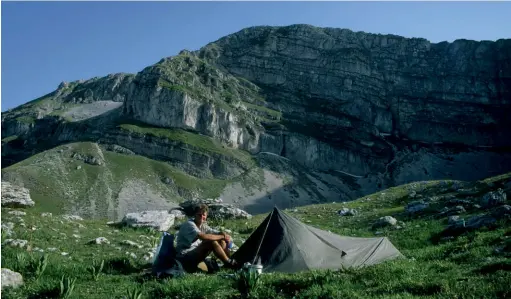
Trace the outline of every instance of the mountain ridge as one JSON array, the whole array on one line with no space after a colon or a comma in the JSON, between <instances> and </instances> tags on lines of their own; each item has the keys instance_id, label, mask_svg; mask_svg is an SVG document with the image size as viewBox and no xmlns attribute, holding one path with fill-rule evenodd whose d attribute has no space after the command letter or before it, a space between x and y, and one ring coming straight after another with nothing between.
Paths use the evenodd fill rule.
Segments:
<instances>
[{"instance_id":1,"label":"mountain ridge","mask_svg":"<svg viewBox=\"0 0 511 299\"><path fill-rule=\"evenodd\" d=\"M267 187L277 185L285 191L280 196L288 205L353 199L379 189L417 180L448 178L474 180L511 170L511 141L507 138L511 122L507 116L511 114L511 38L494 42L458 41L450 43L431 43L425 39L356 32L346 29L321 28L308 25L279 26L259 26L246 28L210 43L196 51L183 50L178 55L165 58L135 74L120 73L62 84L53 92L2 114L2 173L10 172L8 166L65 143L88 142L125 148L135 154L167 163L194 177L225 180L226 188L252 169L262 169L257 180ZM235 195L217 194L239 201L240 206L249 206L260 199L251 197L248 191L235 188ZM260 152L274 154L275 158L261 157ZM271 197L258 191L259 195L271 202ZM293 163L285 166L278 156Z\"/></svg>"}]
</instances>

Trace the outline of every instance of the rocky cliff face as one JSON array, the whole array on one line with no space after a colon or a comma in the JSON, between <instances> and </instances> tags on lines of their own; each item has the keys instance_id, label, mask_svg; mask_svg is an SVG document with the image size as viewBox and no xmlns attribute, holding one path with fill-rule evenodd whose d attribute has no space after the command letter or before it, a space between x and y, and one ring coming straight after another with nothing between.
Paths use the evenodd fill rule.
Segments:
<instances>
[{"instance_id":1,"label":"rocky cliff face","mask_svg":"<svg viewBox=\"0 0 511 299\"><path fill-rule=\"evenodd\" d=\"M61 84L55 92L2 114L2 163L8 165L64 143L84 141L98 142L108 147L119 146L134 154L166 162L198 179L221 179L233 184L225 188L223 197L243 205L271 206L272 193L283 207L318 201L330 201L351 199L379 189L416 180L447 179L474 180L511 170L510 134L511 120L511 39L479 42L460 40L435 44L423 39L355 32L348 30L296 25L285 27L252 27L225 37L194 52L183 51L177 56L166 58L134 75L121 74ZM258 190L248 190L239 181L247 173L253 173L254 167L264 170L258 179L265 188Z\"/></svg>"},{"instance_id":2,"label":"rocky cliff face","mask_svg":"<svg viewBox=\"0 0 511 299\"><path fill-rule=\"evenodd\" d=\"M409 39L397 36L378 35L339 29L325 29L303 25L286 27L259 27L246 29L206 46L196 53L201 57L215 62L233 74L244 78L263 88L272 107L282 112L289 131L299 132L336 148L346 161L351 156L361 160L376 159L388 164L392 147L387 140L406 140L417 143L439 144L446 143L475 147L490 146L495 147L511 145L509 138L511 91L511 40L500 40L496 42L479 42L463 40L435 44L423 39ZM287 151L285 156L306 161L312 159L311 164L318 165L314 157L326 153L321 164L331 168L331 152L328 147L311 140L304 144L291 137L289 141L284 138L273 151L279 155L286 148L301 148L298 154ZM360 162L360 173L367 173L367 166ZM355 158L348 164L357 163Z\"/></svg>"}]
</instances>

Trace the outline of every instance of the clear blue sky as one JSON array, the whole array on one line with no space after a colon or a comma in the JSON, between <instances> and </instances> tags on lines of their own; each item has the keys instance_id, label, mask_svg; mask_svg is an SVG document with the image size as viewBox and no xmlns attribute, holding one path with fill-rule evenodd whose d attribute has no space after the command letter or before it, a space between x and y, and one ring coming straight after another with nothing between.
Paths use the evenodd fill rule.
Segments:
<instances>
[{"instance_id":1,"label":"clear blue sky","mask_svg":"<svg viewBox=\"0 0 511 299\"><path fill-rule=\"evenodd\" d=\"M501 38L511 38L511 3L433 2L392 2L168 2L6 2L2 1L1 40L1 105L2 112L55 90L60 82L78 80L120 72L135 73L165 57L174 55L183 49L195 50L223 36L253 25L289 25L299 23L325 27L335 27L375 33L389 33L410 37L423 37L433 42L452 41L459 38L495 40Z\"/></svg>"}]
</instances>

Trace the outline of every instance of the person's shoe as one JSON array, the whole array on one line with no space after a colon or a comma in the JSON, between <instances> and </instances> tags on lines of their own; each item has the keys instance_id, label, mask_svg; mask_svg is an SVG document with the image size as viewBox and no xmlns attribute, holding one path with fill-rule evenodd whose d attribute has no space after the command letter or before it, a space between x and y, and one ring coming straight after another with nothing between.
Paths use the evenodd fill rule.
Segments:
<instances>
[{"instance_id":1,"label":"person's shoe","mask_svg":"<svg viewBox=\"0 0 511 299\"><path fill-rule=\"evenodd\" d=\"M233 259L229 259L225 264L224 266L227 268L233 269L237 269L239 264L238 263L237 261Z\"/></svg>"}]
</instances>

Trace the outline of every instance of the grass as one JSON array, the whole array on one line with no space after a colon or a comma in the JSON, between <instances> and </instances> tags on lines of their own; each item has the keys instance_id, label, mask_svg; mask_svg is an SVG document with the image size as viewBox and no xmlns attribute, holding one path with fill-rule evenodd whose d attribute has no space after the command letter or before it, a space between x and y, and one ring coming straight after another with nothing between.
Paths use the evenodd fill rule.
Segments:
<instances>
[{"instance_id":1,"label":"grass","mask_svg":"<svg viewBox=\"0 0 511 299\"><path fill-rule=\"evenodd\" d=\"M14 181L21 180L26 188L30 189L32 199L39 203L35 208L38 212L64 213L74 207L87 212L89 216L98 218L119 216L116 211L119 203L114 200L125 185L130 182L135 182L146 185L148 192L156 193L169 202L179 202L183 200L180 194L196 193L201 196L212 198L218 197L224 188L232 180L208 179L198 179L167 163L135 155L126 155L112 152L101 149L102 159L99 153L97 145L87 142L64 145L38 154L2 170L2 175L10 177ZM104 160L104 165L100 166L88 164L71 157L75 153L85 156L93 156ZM167 185L161 181L166 177L173 181L173 185Z\"/></svg>"},{"instance_id":2,"label":"grass","mask_svg":"<svg viewBox=\"0 0 511 299\"><path fill-rule=\"evenodd\" d=\"M425 196L452 194L462 196L454 191L456 182L437 181L433 182L409 184L369 195L352 202L312 205L285 212L311 225L343 235L366 237L375 236L370 224L381 215L392 215L405 223L403 229L380 229L381 235L386 236L407 258L387 262L358 270L336 271L312 271L293 274L262 274L259 287L249 295L253 298L504 298L510 296L511 262L508 255L499 254L494 249L511 237L511 225L503 222L497 229L471 232L449 241L434 242L433 237L445 227L446 218L439 219L424 217L409 218L402 213L404 205L413 199L408 196L411 189ZM63 276L76 280L71 298L121 298L129 292L141 294L141 298L240 298L241 294L235 280L218 275L189 274L177 279L156 279L142 273L150 265L140 257L153 247L160 234L149 230L110 227L100 220L86 220L78 222L63 221L57 216L42 218L36 208L26 209L25 228L15 224L15 238L28 240L33 251L26 251L2 245L2 266L24 274L25 286L1 292L8 298L38 298L51 297L59 292L59 286ZM249 220L236 220L222 221L222 225L232 230L235 243L239 246L267 215L257 215ZM37 247L45 250L49 256L46 270L38 278L34 270L42 254L33 250ZM336 212L343 207L359 209L359 215L351 217L339 217ZM110 245L86 245L87 241L100 236L110 239ZM144 249L121 246L122 240L131 240L144 244ZM103 260L105 264L100 276L91 275L90 267L99 264ZM498 186L510 181L511 173L492 181ZM17 222L16 218L2 209L3 222ZM47 252L48 247L58 247L57 252ZM135 253L137 258L129 257L126 252ZM70 253L64 257L61 252ZM76 239L73 234L81 236Z\"/></svg>"}]
</instances>

